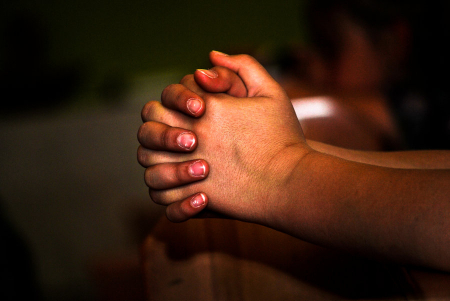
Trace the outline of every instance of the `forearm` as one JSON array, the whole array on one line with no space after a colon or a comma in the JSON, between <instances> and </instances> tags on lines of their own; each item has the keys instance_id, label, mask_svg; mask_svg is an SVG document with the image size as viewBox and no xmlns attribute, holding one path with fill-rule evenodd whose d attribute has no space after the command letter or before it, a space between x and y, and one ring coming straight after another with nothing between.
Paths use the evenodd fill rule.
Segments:
<instances>
[{"instance_id":1,"label":"forearm","mask_svg":"<svg viewBox=\"0 0 450 301\"><path fill-rule=\"evenodd\" d=\"M322 245L341 249L365 255L411 264L415 264L450 271L450 238L449 234L450 224L450 172L442 170L403 170L378 167L346 161L338 158L313 152L309 157L297 166L281 199L287 200L277 214L278 218L274 224L276 228L300 238Z\"/></svg>"},{"instance_id":2,"label":"forearm","mask_svg":"<svg viewBox=\"0 0 450 301\"><path fill-rule=\"evenodd\" d=\"M199 211L191 206L200 204L230 217L263 224L314 243L406 263L411 263L450 271L450 170L437 170L450 165L448 153L397 154L387 156L383 154L351 151L311 142L312 149L306 145L291 103L282 89L258 63L248 56L229 56L213 53L211 57L214 65L226 67L240 77L245 85L248 98L237 98L222 94L210 94L199 89L192 76L182 79L181 84L171 85L162 93L161 102L152 102L143 110L142 117L145 122L139 130L138 137L142 147L138 153L139 162L146 167L145 179L153 201L162 205L171 206L167 213L179 221ZM186 118L171 109L187 113L191 111L183 108L196 99L202 99L204 114L201 118ZM198 147L180 142L190 135L195 138L188 141L199 141ZM203 200L195 201L200 192ZM204 167L198 169L197 162ZM183 213L177 217L175 211Z\"/></svg>"},{"instance_id":3,"label":"forearm","mask_svg":"<svg viewBox=\"0 0 450 301\"><path fill-rule=\"evenodd\" d=\"M380 166L387 167L407 169L450 169L450 151L444 150L416 151L403 151L387 152L365 151L352 150L341 148L315 141L308 140L308 145L317 151L338 157L346 160L363 163Z\"/></svg>"}]
</instances>

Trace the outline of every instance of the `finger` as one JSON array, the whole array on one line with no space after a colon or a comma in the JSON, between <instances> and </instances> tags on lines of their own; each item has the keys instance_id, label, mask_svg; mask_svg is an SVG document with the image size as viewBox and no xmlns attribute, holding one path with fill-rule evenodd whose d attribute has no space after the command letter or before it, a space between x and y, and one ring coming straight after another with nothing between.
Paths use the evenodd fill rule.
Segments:
<instances>
[{"instance_id":1,"label":"finger","mask_svg":"<svg viewBox=\"0 0 450 301\"><path fill-rule=\"evenodd\" d=\"M149 195L152 201L157 204L165 206L175 203L199 192L204 191L204 188L202 188L204 185L203 180L206 178L200 178L196 181L191 182L187 185L181 185L177 187L165 189L154 189L149 186Z\"/></svg>"},{"instance_id":2,"label":"finger","mask_svg":"<svg viewBox=\"0 0 450 301\"><path fill-rule=\"evenodd\" d=\"M160 151L151 150L141 146L138 147L137 156L138 162L144 167L146 168L152 165L173 162L181 162L193 159L191 154L187 153L183 154L178 152Z\"/></svg>"},{"instance_id":3,"label":"finger","mask_svg":"<svg viewBox=\"0 0 450 301\"><path fill-rule=\"evenodd\" d=\"M209 167L206 161L202 160L193 160L195 161L190 161L178 163L166 163L154 165L147 168L145 172L145 182L148 187L154 190L164 190L178 187L187 184L201 180L207 177L209 171Z\"/></svg>"},{"instance_id":4,"label":"finger","mask_svg":"<svg viewBox=\"0 0 450 301\"><path fill-rule=\"evenodd\" d=\"M180 81L180 85L195 93L200 96L202 96L206 91L201 88L196 82L193 74L191 74L184 76Z\"/></svg>"},{"instance_id":5,"label":"finger","mask_svg":"<svg viewBox=\"0 0 450 301\"><path fill-rule=\"evenodd\" d=\"M166 124L153 121L149 121L140 126L137 137L140 144L147 149L168 151L187 152L194 150L197 145L197 136L191 131L180 128L172 127Z\"/></svg>"},{"instance_id":6,"label":"finger","mask_svg":"<svg viewBox=\"0 0 450 301\"><path fill-rule=\"evenodd\" d=\"M212 51L210 54L210 61L216 66L220 66L228 68L237 74L243 80L248 92L248 97L258 96L269 97L280 97L284 92L279 85L266 70L263 66L252 57L248 55L235 55L231 56L217 51Z\"/></svg>"},{"instance_id":7,"label":"finger","mask_svg":"<svg viewBox=\"0 0 450 301\"><path fill-rule=\"evenodd\" d=\"M222 93L226 93L232 96L237 97L247 97L247 89L243 81L236 73L229 69L221 66L216 66L211 69L207 70L203 69L198 69L194 74L194 78L196 83L204 90L208 92Z\"/></svg>"},{"instance_id":8,"label":"finger","mask_svg":"<svg viewBox=\"0 0 450 301\"><path fill-rule=\"evenodd\" d=\"M208 199L205 193L199 193L181 201L170 204L166 209L166 215L169 220L173 222L182 222L194 217L205 209L208 202Z\"/></svg>"},{"instance_id":9,"label":"finger","mask_svg":"<svg viewBox=\"0 0 450 301\"><path fill-rule=\"evenodd\" d=\"M155 101L150 101L146 103L141 112L141 117L143 122L154 121L166 124L175 127L190 129L189 128L192 121L191 118L180 112L164 107L161 102Z\"/></svg>"},{"instance_id":10,"label":"finger","mask_svg":"<svg viewBox=\"0 0 450 301\"><path fill-rule=\"evenodd\" d=\"M193 117L199 117L204 113L205 107L203 99L195 92L202 92L197 89L190 89L185 86L181 84L172 84L164 89L161 95L161 103L167 108L181 112ZM189 76L185 76L182 80L183 82L183 79Z\"/></svg>"}]
</instances>

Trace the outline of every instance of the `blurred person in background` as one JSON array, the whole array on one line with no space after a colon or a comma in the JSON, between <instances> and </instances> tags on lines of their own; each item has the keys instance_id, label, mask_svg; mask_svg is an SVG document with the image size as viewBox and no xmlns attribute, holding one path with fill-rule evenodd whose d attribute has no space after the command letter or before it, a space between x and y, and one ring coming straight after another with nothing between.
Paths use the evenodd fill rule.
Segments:
<instances>
[{"instance_id":1,"label":"blurred person in background","mask_svg":"<svg viewBox=\"0 0 450 301\"><path fill-rule=\"evenodd\" d=\"M281 71L276 78L288 93L297 111L315 109L313 114L303 113L299 118L307 138L353 149L371 150L426 149L445 149L450 147L450 124L448 95L444 72L449 64L447 39L449 26L447 20L448 4L443 1L396 1L316 0L308 2L305 15L310 37L310 46L302 49L288 49L278 62Z\"/></svg>"}]
</instances>

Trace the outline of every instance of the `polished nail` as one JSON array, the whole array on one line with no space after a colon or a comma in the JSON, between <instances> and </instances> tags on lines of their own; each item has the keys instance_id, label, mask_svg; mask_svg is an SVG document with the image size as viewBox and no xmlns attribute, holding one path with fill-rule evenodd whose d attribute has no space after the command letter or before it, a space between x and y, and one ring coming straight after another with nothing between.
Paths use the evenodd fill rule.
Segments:
<instances>
[{"instance_id":1,"label":"polished nail","mask_svg":"<svg viewBox=\"0 0 450 301\"><path fill-rule=\"evenodd\" d=\"M192 148L195 143L195 136L190 133L186 132L181 134L177 137L177 143L180 147L184 149L189 150Z\"/></svg>"},{"instance_id":2,"label":"polished nail","mask_svg":"<svg viewBox=\"0 0 450 301\"><path fill-rule=\"evenodd\" d=\"M193 114L194 114L198 113L201 109L202 107L202 103L199 99L193 98L192 98L187 101L187 107L189 111Z\"/></svg>"},{"instance_id":3,"label":"polished nail","mask_svg":"<svg viewBox=\"0 0 450 301\"><path fill-rule=\"evenodd\" d=\"M214 70L200 69L196 69L199 71L210 78L213 79L218 77L218 75Z\"/></svg>"},{"instance_id":4,"label":"polished nail","mask_svg":"<svg viewBox=\"0 0 450 301\"><path fill-rule=\"evenodd\" d=\"M204 205L205 205L206 202L205 197L202 193L198 193L200 194L195 195L190 201L191 206L195 208L198 208Z\"/></svg>"},{"instance_id":5,"label":"polished nail","mask_svg":"<svg viewBox=\"0 0 450 301\"><path fill-rule=\"evenodd\" d=\"M196 161L190 165L188 171L191 176L196 177L201 177L205 176L206 170L206 168L203 162L199 160L200 161Z\"/></svg>"}]
</instances>

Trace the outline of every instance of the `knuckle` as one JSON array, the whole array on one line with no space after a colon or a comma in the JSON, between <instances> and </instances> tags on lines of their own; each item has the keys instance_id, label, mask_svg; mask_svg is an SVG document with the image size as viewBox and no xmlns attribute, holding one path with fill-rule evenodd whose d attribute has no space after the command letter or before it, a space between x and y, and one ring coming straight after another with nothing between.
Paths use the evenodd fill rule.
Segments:
<instances>
[{"instance_id":1,"label":"knuckle","mask_svg":"<svg viewBox=\"0 0 450 301\"><path fill-rule=\"evenodd\" d=\"M177 183L182 183L184 184L186 178L185 173L186 175L186 169L184 166L180 165L178 165L174 170L173 174L174 180Z\"/></svg>"},{"instance_id":2,"label":"knuckle","mask_svg":"<svg viewBox=\"0 0 450 301\"><path fill-rule=\"evenodd\" d=\"M153 148L155 139L155 135L151 134L153 133L151 126L154 124L151 122L146 122L140 126L138 130L137 138L139 143L146 148Z\"/></svg>"},{"instance_id":3,"label":"knuckle","mask_svg":"<svg viewBox=\"0 0 450 301\"><path fill-rule=\"evenodd\" d=\"M167 98L168 94L173 90L176 84L171 84L167 86L163 89L163 90L161 94L161 98L162 100L166 98Z\"/></svg>"},{"instance_id":4,"label":"knuckle","mask_svg":"<svg viewBox=\"0 0 450 301\"><path fill-rule=\"evenodd\" d=\"M191 82L193 80L194 76L193 74L189 74L184 76L183 77L180 81L180 84L184 84L188 82Z\"/></svg>"},{"instance_id":5,"label":"knuckle","mask_svg":"<svg viewBox=\"0 0 450 301\"><path fill-rule=\"evenodd\" d=\"M171 129L172 128L168 127L163 130L162 131L160 136L159 137L160 141L159 142L161 147L165 149L170 148L172 145L173 144L171 140L172 136L171 133Z\"/></svg>"},{"instance_id":6,"label":"knuckle","mask_svg":"<svg viewBox=\"0 0 450 301\"><path fill-rule=\"evenodd\" d=\"M247 54L241 54L237 56L237 58L245 63L254 63L256 60L251 56Z\"/></svg>"},{"instance_id":7,"label":"knuckle","mask_svg":"<svg viewBox=\"0 0 450 301\"><path fill-rule=\"evenodd\" d=\"M150 189L149 190L149 195L152 201L155 203L159 205L164 205L163 198L160 192L156 190Z\"/></svg>"},{"instance_id":8,"label":"knuckle","mask_svg":"<svg viewBox=\"0 0 450 301\"><path fill-rule=\"evenodd\" d=\"M149 188L153 189L157 188L155 186L155 176L153 170L153 168L147 168L145 171L144 175L144 179L145 183Z\"/></svg>"},{"instance_id":9,"label":"knuckle","mask_svg":"<svg viewBox=\"0 0 450 301\"><path fill-rule=\"evenodd\" d=\"M140 165L144 167L148 165L148 155L144 148L141 146L139 146L137 152L137 159Z\"/></svg>"},{"instance_id":10,"label":"knuckle","mask_svg":"<svg viewBox=\"0 0 450 301\"><path fill-rule=\"evenodd\" d=\"M179 201L177 202L169 205L166 209L165 213L168 220L174 223L178 223L187 220L188 216L183 208L182 204L179 202L183 201Z\"/></svg>"},{"instance_id":11,"label":"knuckle","mask_svg":"<svg viewBox=\"0 0 450 301\"><path fill-rule=\"evenodd\" d=\"M154 113L157 109L159 107L160 103L156 101L148 101L144 106L141 112L141 117L144 122L149 120L153 118L152 117Z\"/></svg>"},{"instance_id":12,"label":"knuckle","mask_svg":"<svg viewBox=\"0 0 450 301\"><path fill-rule=\"evenodd\" d=\"M142 165L142 163L145 159L145 155L143 153L141 149L141 146L139 146L137 150L137 158L138 162Z\"/></svg>"},{"instance_id":13,"label":"knuckle","mask_svg":"<svg viewBox=\"0 0 450 301\"><path fill-rule=\"evenodd\" d=\"M144 138L146 135L146 123L145 123L141 125L138 130L137 136L138 142L142 144L144 142Z\"/></svg>"},{"instance_id":14,"label":"knuckle","mask_svg":"<svg viewBox=\"0 0 450 301\"><path fill-rule=\"evenodd\" d=\"M179 220L177 216L176 217L173 208L174 210L174 208L170 206L166 208L165 214L168 220L171 222L175 223L179 222Z\"/></svg>"},{"instance_id":15,"label":"knuckle","mask_svg":"<svg viewBox=\"0 0 450 301\"><path fill-rule=\"evenodd\" d=\"M173 202L175 199L175 197L171 191L165 190L161 190L149 189L149 195L153 202L157 204L166 206Z\"/></svg>"}]
</instances>

